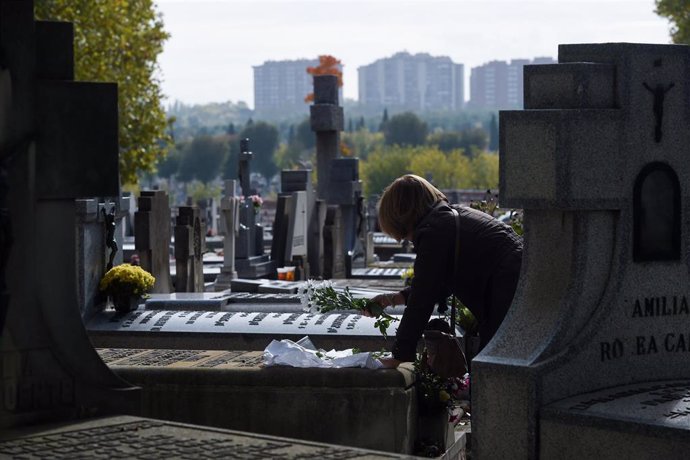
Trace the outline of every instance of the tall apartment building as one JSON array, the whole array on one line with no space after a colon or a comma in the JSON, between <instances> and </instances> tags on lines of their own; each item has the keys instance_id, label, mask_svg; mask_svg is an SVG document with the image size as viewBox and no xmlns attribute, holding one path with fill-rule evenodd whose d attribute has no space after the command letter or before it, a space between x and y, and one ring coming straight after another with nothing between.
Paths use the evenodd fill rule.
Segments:
<instances>
[{"instance_id":1,"label":"tall apartment building","mask_svg":"<svg viewBox=\"0 0 690 460\"><path fill-rule=\"evenodd\" d=\"M525 65L538 64L554 64L555 60L549 57L539 57L531 61L527 59L516 59L509 62L501 61L492 61L481 66L472 68L470 78L470 100L467 107L477 109L523 109L523 69Z\"/></svg>"},{"instance_id":2,"label":"tall apartment building","mask_svg":"<svg viewBox=\"0 0 690 460\"><path fill-rule=\"evenodd\" d=\"M455 63L447 56L434 57L426 53L412 55L407 52L399 52L391 57L380 59L370 64L358 68L359 103L370 108L381 108L426 111L424 110L457 110L463 108L464 98L464 65Z\"/></svg>"},{"instance_id":3,"label":"tall apartment building","mask_svg":"<svg viewBox=\"0 0 690 460\"><path fill-rule=\"evenodd\" d=\"M309 113L309 104L304 102L304 98L313 91L313 78L306 71L307 67L318 65L318 59L299 59L301 60L267 61L261 65L253 66L254 74L254 108L257 115L269 117Z\"/></svg>"}]
</instances>

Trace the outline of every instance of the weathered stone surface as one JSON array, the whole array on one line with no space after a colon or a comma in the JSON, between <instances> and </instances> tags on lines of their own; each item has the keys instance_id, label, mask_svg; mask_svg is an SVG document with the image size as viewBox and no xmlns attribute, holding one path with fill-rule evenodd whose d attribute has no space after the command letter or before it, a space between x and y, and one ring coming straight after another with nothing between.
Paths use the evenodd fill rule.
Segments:
<instances>
[{"instance_id":1,"label":"weathered stone surface","mask_svg":"<svg viewBox=\"0 0 690 460\"><path fill-rule=\"evenodd\" d=\"M564 70L549 68L544 74L559 76L562 86L548 88L549 108L501 113L501 206L524 207L525 245L521 279L510 311L494 339L473 362L473 446L479 458L546 457L571 449L583 458L592 456L610 458L620 451L637 458L685 456L684 440L673 446L667 444L668 418L649 409L641 410L633 397L601 405L605 411L567 411L559 401L579 401L591 392L622 394L635 384L660 384L688 377L690 338L682 326L690 313L689 275L690 261L682 249L690 246L690 207L689 117L690 84L686 70L690 62L689 46L617 44L559 46L559 60ZM599 86L600 108L572 109L574 87L565 75L573 71L572 78L612 84L609 90ZM572 440L575 427L584 434L582 440ZM614 66L613 79L607 77L606 66Z\"/></svg>"},{"instance_id":2,"label":"weathered stone surface","mask_svg":"<svg viewBox=\"0 0 690 460\"><path fill-rule=\"evenodd\" d=\"M168 293L173 291L173 287L170 272L171 213L167 193L159 190L153 191L142 191L138 201L138 209L135 214L135 247L139 255L141 267L150 272L157 279L151 292L160 293Z\"/></svg>"},{"instance_id":3,"label":"weathered stone surface","mask_svg":"<svg viewBox=\"0 0 690 460\"><path fill-rule=\"evenodd\" d=\"M262 368L262 353L235 351L100 349L100 354L113 370L125 379L142 387L144 392L144 416L193 423L203 422L209 425L232 429L401 453L411 453L416 429L416 397L413 388L413 373L409 364L397 370L341 369L299 369L287 367ZM290 414L290 423L285 423L286 414ZM243 414L237 418L231 414Z\"/></svg>"},{"instance_id":4,"label":"weathered stone surface","mask_svg":"<svg viewBox=\"0 0 690 460\"><path fill-rule=\"evenodd\" d=\"M571 64L537 65L529 65L524 67L524 106L525 110L534 109L566 109L607 108L612 109L616 108L614 90L615 66L611 64L595 63L573 63Z\"/></svg>"},{"instance_id":5,"label":"weathered stone surface","mask_svg":"<svg viewBox=\"0 0 690 460\"><path fill-rule=\"evenodd\" d=\"M111 417L102 419L59 426L34 428L16 432L0 434L0 457L36 459L49 457L53 459L71 459L83 456L93 459L134 458L214 458L223 459L237 457L250 460L288 458L296 460L317 458L327 460L346 459L392 459L409 457L390 453L281 438L258 434L254 434L136 417Z\"/></svg>"},{"instance_id":6,"label":"weathered stone surface","mask_svg":"<svg viewBox=\"0 0 690 460\"><path fill-rule=\"evenodd\" d=\"M80 211L93 210L93 204L77 203L76 198L118 196L116 88L111 84L95 84L43 80L36 75L39 68L52 68L52 64L38 63L32 1L1 1L0 6L0 44L3 60L0 64L0 169L0 335L0 432L4 435L11 428L53 420L68 420L86 413L96 415L137 410L139 395L135 389L110 372L93 349L84 330L79 299L85 302L95 293L80 291L78 281L77 225ZM50 39L50 32L43 29L43 39ZM65 42L58 36L54 45Z\"/></svg>"}]
</instances>

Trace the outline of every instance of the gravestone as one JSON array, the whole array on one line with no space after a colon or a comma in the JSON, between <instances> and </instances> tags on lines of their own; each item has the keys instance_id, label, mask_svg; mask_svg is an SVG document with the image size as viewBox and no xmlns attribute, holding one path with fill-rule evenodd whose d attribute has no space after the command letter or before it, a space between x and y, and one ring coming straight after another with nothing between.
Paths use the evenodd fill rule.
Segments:
<instances>
[{"instance_id":1,"label":"gravestone","mask_svg":"<svg viewBox=\"0 0 690 460\"><path fill-rule=\"evenodd\" d=\"M337 158L331 161L331 169L328 201L329 205L340 205L342 220L342 241L344 254L352 253L358 247L359 254L363 256L362 228L365 224L364 212L362 208L362 184L359 178L359 158Z\"/></svg>"},{"instance_id":2,"label":"gravestone","mask_svg":"<svg viewBox=\"0 0 690 460\"><path fill-rule=\"evenodd\" d=\"M110 266L122 264L123 260L122 248L123 244L123 236L122 227L123 219L128 212L129 200L122 198L116 202L112 201L99 202L95 199L79 199L75 200L76 208L76 255L78 304L83 318L89 318L94 314L104 308L104 297L99 291L100 280Z\"/></svg>"},{"instance_id":3,"label":"gravestone","mask_svg":"<svg viewBox=\"0 0 690 460\"><path fill-rule=\"evenodd\" d=\"M220 221L219 232L223 237L223 266L220 273L215 280L214 289L220 291L230 288L231 281L239 276L235 268L235 238L239 231L240 224L239 219L240 199L235 196L236 180L225 180L224 195L221 200L220 211Z\"/></svg>"},{"instance_id":4,"label":"gravestone","mask_svg":"<svg viewBox=\"0 0 690 460\"><path fill-rule=\"evenodd\" d=\"M174 232L175 238L175 253L176 267L175 288L176 292L204 292L203 254L205 250L205 226L200 215L200 209L195 206L179 206Z\"/></svg>"},{"instance_id":5,"label":"gravestone","mask_svg":"<svg viewBox=\"0 0 690 460\"><path fill-rule=\"evenodd\" d=\"M345 278L346 274L345 253L343 249L343 229L341 209L338 205L329 205L327 208L326 218L323 230L324 240L324 263L323 276L326 279L339 278Z\"/></svg>"},{"instance_id":6,"label":"gravestone","mask_svg":"<svg viewBox=\"0 0 690 460\"><path fill-rule=\"evenodd\" d=\"M11 428L54 420L69 420L80 416L136 412L138 408L140 393L112 373L91 346L82 323L80 303L88 301L89 295L78 290L79 254L77 231L84 206L75 198L118 197L117 88L115 84L76 82L72 80L72 44L69 24L34 23L32 1L0 1L0 209L0 401L0 425L3 435ZM104 261L105 247L97 245L99 261ZM52 56L51 62L37 61L37 56Z\"/></svg>"},{"instance_id":7,"label":"gravestone","mask_svg":"<svg viewBox=\"0 0 690 460\"><path fill-rule=\"evenodd\" d=\"M326 204L324 200L317 199L313 188L311 177L311 170L283 170L281 173L281 192L292 194L293 192L302 191L306 192L307 220L307 249L308 277L316 278L322 275L323 267L323 228L325 220L325 214Z\"/></svg>"},{"instance_id":8,"label":"gravestone","mask_svg":"<svg viewBox=\"0 0 690 460\"><path fill-rule=\"evenodd\" d=\"M275 267L268 255L264 254L263 231L263 226L255 221L257 213L253 204L251 196L255 194L255 190L250 187L250 163L253 155L249 148L249 139L242 139L241 144L241 151L239 161L239 178L244 198L240 205L239 214L240 224L235 246L235 265L239 276L245 278L259 278L274 272Z\"/></svg>"},{"instance_id":9,"label":"gravestone","mask_svg":"<svg viewBox=\"0 0 690 460\"><path fill-rule=\"evenodd\" d=\"M138 199L138 209L135 213L135 248L139 256L141 267L152 274L156 281L151 292L164 293L173 291L173 286L170 274L171 211L166 191L156 190L154 191L142 191Z\"/></svg>"},{"instance_id":10,"label":"gravestone","mask_svg":"<svg viewBox=\"0 0 690 460\"><path fill-rule=\"evenodd\" d=\"M473 362L473 449L480 458L681 458L687 456L690 440L687 420L690 359L690 336L685 325L690 314L689 272L690 220L690 130L690 82L687 71L690 61L689 46L614 43L559 46L559 64L524 67L525 110L500 113L500 194L502 207L524 208L525 246L521 279L511 309L496 336Z\"/></svg>"},{"instance_id":11,"label":"gravestone","mask_svg":"<svg viewBox=\"0 0 690 460\"><path fill-rule=\"evenodd\" d=\"M408 454L413 452L416 427L416 408L412 366L409 362L397 370L345 369L298 369L282 366L262 368L263 358L261 351L138 349L106 348L99 351L104 360L121 376L143 388L144 416L188 423L203 422L212 426L315 441ZM227 417L232 413L240 413L243 417Z\"/></svg>"},{"instance_id":12,"label":"gravestone","mask_svg":"<svg viewBox=\"0 0 690 460\"><path fill-rule=\"evenodd\" d=\"M282 192L278 197L273 232L271 258L277 267L294 264L296 260L301 260L304 268L308 269L307 258L308 238L307 196L305 191L296 191L288 195Z\"/></svg>"},{"instance_id":13,"label":"gravestone","mask_svg":"<svg viewBox=\"0 0 690 460\"><path fill-rule=\"evenodd\" d=\"M343 129L344 123L343 109L339 106L338 95L338 80L336 76L330 75L313 76L314 92L314 102L310 109L310 115L311 127L316 136L317 170L317 198L328 201L331 181L332 161L339 157L340 145L340 133Z\"/></svg>"}]
</instances>

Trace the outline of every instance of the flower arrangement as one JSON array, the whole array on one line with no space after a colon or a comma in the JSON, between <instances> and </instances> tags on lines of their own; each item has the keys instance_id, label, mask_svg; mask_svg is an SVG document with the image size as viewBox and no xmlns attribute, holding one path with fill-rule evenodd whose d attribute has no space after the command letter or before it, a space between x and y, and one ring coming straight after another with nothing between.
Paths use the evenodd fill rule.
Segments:
<instances>
[{"instance_id":1,"label":"flower arrangement","mask_svg":"<svg viewBox=\"0 0 690 460\"><path fill-rule=\"evenodd\" d=\"M370 312L376 319L374 324L380 331L384 337L387 337L387 330L393 321L398 321L398 319L384 312L383 307L369 299L361 298L355 298L351 293L347 287L341 292L335 290L330 281L326 281L318 282L313 280L309 280L297 288L304 311L314 313L325 313L335 310L357 310L361 312L366 311Z\"/></svg>"},{"instance_id":2,"label":"flower arrangement","mask_svg":"<svg viewBox=\"0 0 690 460\"><path fill-rule=\"evenodd\" d=\"M414 364L414 368L419 392L419 400L422 406L429 410L436 410L447 409L450 411L459 404L469 399L470 377L468 373L461 378L457 377L445 379L434 373L428 366L426 352L420 354ZM450 419L451 422L458 421Z\"/></svg>"},{"instance_id":3,"label":"flower arrangement","mask_svg":"<svg viewBox=\"0 0 690 460\"><path fill-rule=\"evenodd\" d=\"M155 282L155 278L148 272L139 266L126 263L114 267L107 272L101 280L99 286L100 290L113 297L130 296L139 296L143 295L151 289Z\"/></svg>"},{"instance_id":4,"label":"flower arrangement","mask_svg":"<svg viewBox=\"0 0 690 460\"><path fill-rule=\"evenodd\" d=\"M260 212L260 209L263 203L263 199L258 195L252 195L248 197L251 201L254 209L254 213L257 214Z\"/></svg>"},{"instance_id":5,"label":"flower arrangement","mask_svg":"<svg viewBox=\"0 0 690 460\"><path fill-rule=\"evenodd\" d=\"M405 286L411 286L412 282L412 280L414 277L414 269L412 268L407 268L401 275L401 277L403 281Z\"/></svg>"}]
</instances>

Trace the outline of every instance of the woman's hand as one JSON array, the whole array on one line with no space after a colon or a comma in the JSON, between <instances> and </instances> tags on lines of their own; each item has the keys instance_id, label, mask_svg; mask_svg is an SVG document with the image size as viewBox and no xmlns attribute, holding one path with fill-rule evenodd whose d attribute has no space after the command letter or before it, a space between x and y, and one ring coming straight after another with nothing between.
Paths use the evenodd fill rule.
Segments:
<instances>
[{"instance_id":1,"label":"woman's hand","mask_svg":"<svg viewBox=\"0 0 690 460\"><path fill-rule=\"evenodd\" d=\"M404 304L405 300L403 295L399 292L397 293L390 293L380 294L372 298L371 301L377 304L383 308L397 305ZM368 310L364 310L362 314L365 316L370 317L377 316L372 314L372 312Z\"/></svg>"}]
</instances>

